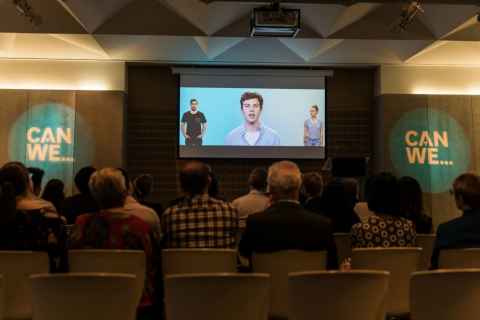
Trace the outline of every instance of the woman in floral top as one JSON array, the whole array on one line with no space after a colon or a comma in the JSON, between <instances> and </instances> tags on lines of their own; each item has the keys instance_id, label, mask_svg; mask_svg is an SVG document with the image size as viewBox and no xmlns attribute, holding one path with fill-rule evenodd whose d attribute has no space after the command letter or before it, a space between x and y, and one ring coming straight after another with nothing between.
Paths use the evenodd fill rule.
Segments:
<instances>
[{"instance_id":1,"label":"woman in floral top","mask_svg":"<svg viewBox=\"0 0 480 320\"><path fill-rule=\"evenodd\" d=\"M352 240L352 247L356 248L369 247L411 247L415 246L416 240L416 233L414 225L412 221L400 216L399 212L398 189L397 179L392 174L384 173L373 178L371 185L371 190L367 199L369 209L373 211L376 215L369 217L367 221L362 223L358 223L352 226L351 234Z\"/></svg>"},{"instance_id":2,"label":"woman in floral top","mask_svg":"<svg viewBox=\"0 0 480 320\"><path fill-rule=\"evenodd\" d=\"M70 249L119 249L144 250L146 258L146 275L143 295L139 307L139 311L154 304L155 290L155 284L159 263L158 259L159 253L157 246L159 241L149 225L139 218L125 212L123 207L127 193L124 178L119 170L111 168L105 168L94 173L90 180L90 186L91 192L101 208L100 212L80 215L77 219L70 238Z\"/></svg>"}]
</instances>

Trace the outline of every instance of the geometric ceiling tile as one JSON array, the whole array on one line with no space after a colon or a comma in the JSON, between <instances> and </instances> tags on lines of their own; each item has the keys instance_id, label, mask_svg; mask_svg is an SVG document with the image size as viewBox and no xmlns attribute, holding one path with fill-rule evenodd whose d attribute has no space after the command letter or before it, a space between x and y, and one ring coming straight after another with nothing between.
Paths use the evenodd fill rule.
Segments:
<instances>
[{"instance_id":1,"label":"geometric ceiling tile","mask_svg":"<svg viewBox=\"0 0 480 320\"><path fill-rule=\"evenodd\" d=\"M110 59L101 49L96 49L88 39L92 37L91 35L67 35L67 37L63 38L66 35L32 34L18 33L16 36L14 46L11 52L11 57L21 59L77 59L100 60ZM84 38L83 41L79 39Z\"/></svg>"},{"instance_id":2,"label":"geometric ceiling tile","mask_svg":"<svg viewBox=\"0 0 480 320\"><path fill-rule=\"evenodd\" d=\"M387 5L383 5L374 10L356 22L336 32L330 36L331 38L350 39L386 39L409 40L431 40L435 39L435 36L416 16L408 25L404 31L398 31L394 29L398 24L400 20L400 15L403 8L403 4L389 4Z\"/></svg>"},{"instance_id":3,"label":"geometric ceiling tile","mask_svg":"<svg viewBox=\"0 0 480 320\"><path fill-rule=\"evenodd\" d=\"M208 37L194 37L194 39L198 44L203 51L206 56L208 53Z\"/></svg>"},{"instance_id":4,"label":"geometric ceiling tile","mask_svg":"<svg viewBox=\"0 0 480 320\"><path fill-rule=\"evenodd\" d=\"M132 0L69 0L67 1L57 0L62 2L64 6L68 7L73 14L80 20L87 30L88 32L92 33L102 24L128 3L132 2Z\"/></svg>"},{"instance_id":5,"label":"geometric ceiling tile","mask_svg":"<svg viewBox=\"0 0 480 320\"><path fill-rule=\"evenodd\" d=\"M419 19L425 23L433 32L437 38L441 38L457 27L461 25L466 21L478 14L479 7L474 5L459 5L423 4L424 13L419 15Z\"/></svg>"},{"instance_id":6,"label":"geometric ceiling tile","mask_svg":"<svg viewBox=\"0 0 480 320\"><path fill-rule=\"evenodd\" d=\"M216 2L208 5L208 30L207 34L210 35L214 34L225 27L233 23L246 15L250 16L253 8L258 7L258 4L252 3L234 3Z\"/></svg>"},{"instance_id":7,"label":"geometric ceiling tile","mask_svg":"<svg viewBox=\"0 0 480 320\"><path fill-rule=\"evenodd\" d=\"M23 16L18 13L16 8L12 1L4 1L0 1L0 32L25 33L59 33L84 34L88 32L76 20L59 2L51 0L49 1L31 1L29 2L34 13L42 18L42 22L36 27Z\"/></svg>"},{"instance_id":8,"label":"geometric ceiling tile","mask_svg":"<svg viewBox=\"0 0 480 320\"><path fill-rule=\"evenodd\" d=\"M297 8L301 10L302 24L304 25L306 24L318 33L324 37L326 37L331 34L333 28L336 21L340 14L346 10L346 7L342 5L330 4L326 5L306 4L300 4L298 5L289 5L293 8Z\"/></svg>"},{"instance_id":9,"label":"geometric ceiling tile","mask_svg":"<svg viewBox=\"0 0 480 320\"><path fill-rule=\"evenodd\" d=\"M208 12L209 10L208 5L199 1L183 0L156 0L172 9L177 15L181 16L200 29L207 35L208 29Z\"/></svg>"},{"instance_id":10,"label":"geometric ceiling tile","mask_svg":"<svg viewBox=\"0 0 480 320\"><path fill-rule=\"evenodd\" d=\"M477 17L473 17L463 25L452 32L444 38L444 40L457 41L480 41L480 25L477 19Z\"/></svg>"},{"instance_id":11,"label":"geometric ceiling tile","mask_svg":"<svg viewBox=\"0 0 480 320\"><path fill-rule=\"evenodd\" d=\"M110 58L92 35L78 35L56 34L50 34L50 36L63 41L67 43L77 47L80 49L87 51L104 58Z\"/></svg>"},{"instance_id":12,"label":"geometric ceiling tile","mask_svg":"<svg viewBox=\"0 0 480 320\"><path fill-rule=\"evenodd\" d=\"M395 53L385 46L385 42L381 40L357 40L351 39L349 40L345 40L311 60L311 62L322 63L358 64L369 65L400 63L402 62Z\"/></svg>"},{"instance_id":13,"label":"geometric ceiling tile","mask_svg":"<svg viewBox=\"0 0 480 320\"><path fill-rule=\"evenodd\" d=\"M135 61L157 61L200 62L205 61L207 57L198 43L193 37L152 36L150 35L140 36L106 35L94 35L98 42L112 59L118 60Z\"/></svg>"},{"instance_id":14,"label":"geometric ceiling tile","mask_svg":"<svg viewBox=\"0 0 480 320\"><path fill-rule=\"evenodd\" d=\"M156 0L134 0L123 7L113 16L102 24L100 27L95 30L95 34L110 34L139 35L167 35L190 36L201 36L206 34L204 32L164 4L162 4Z\"/></svg>"},{"instance_id":15,"label":"geometric ceiling tile","mask_svg":"<svg viewBox=\"0 0 480 320\"><path fill-rule=\"evenodd\" d=\"M480 61L478 58L480 50L480 43L478 42L444 41L441 46L435 48L422 53L419 55L409 60L409 64L422 65L443 65L466 66L476 66L480 65Z\"/></svg>"},{"instance_id":16,"label":"geometric ceiling tile","mask_svg":"<svg viewBox=\"0 0 480 320\"><path fill-rule=\"evenodd\" d=\"M441 47L445 45L448 42L441 40L434 42L415 54L408 58L403 61L405 63L410 63L419 57L431 51L436 50Z\"/></svg>"},{"instance_id":17,"label":"geometric ceiling tile","mask_svg":"<svg viewBox=\"0 0 480 320\"><path fill-rule=\"evenodd\" d=\"M305 60L306 62L310 61L310 60L341 42L343 40L333 39L297 39L279 38L280 41L290 49Z\"/></svg>"},{"instance_id":18,"label":"geometric ceiling tile","mask_svg":"<svg viewBox=\"0 0 480 320\"><path fill-rule=\"evenodd\" d=\"M210 37L212 38L207 38L208 40L208 48L207 55L209 59L213 59L227 51L231 48L235 46L239 43L245 40L245 38L234 38L214 37Z\"/></svg>"},{"instance_id":19,"label":"geometric ceiling tile","mask_svg":"<svg viewBox=\"0 0 480 320\"><path fill-rule=\"evenodd\" d=\"M344 28L361 19L374 10L378 8L382 4L368 3L358 3L353 5L345 7L345 8L336 18L332 26L329 31L328 36Z\"/></svg>"},{"instance_id":20,"label":"geometric ceiling tile","mask_svg":"<svg viewBox=\"0 0 480 320\"><path fill-rule=\"evenodd\" d=\"M261 63L289 63L293 64L298 63L304 63L304 60L276 38L248 38L227 50L227 51L216 57L215 62L236 63L254 63L252 64Z\"/></svg>"},{"instance_id":21,"label":"geometric ceiling tile","mask_svg":"<svg viewBox=\"0 0 480 320\"><path fill-rule=\"evenodd\" d=\"M400 60L405 61L414 56L435 42L435 40L385 40L385 46L391 50L397 55Z\"/></svg>"}]
</instances>

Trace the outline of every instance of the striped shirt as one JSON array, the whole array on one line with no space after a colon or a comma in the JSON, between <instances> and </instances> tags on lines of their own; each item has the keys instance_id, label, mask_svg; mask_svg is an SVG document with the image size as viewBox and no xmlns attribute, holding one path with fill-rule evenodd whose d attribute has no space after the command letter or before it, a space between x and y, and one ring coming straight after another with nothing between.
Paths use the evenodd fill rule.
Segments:
<instances>
[{"instance_id":1,"label":"striped shirt","mask_svg":"<svg viewBox=\"0 0 480 320\"><path fill-rule=\"evenodd\" d=\"M235 247L235 240L238 229L238 214L236 209L229 203L204 195L199 195L192 198L186 198L174 206L167 208L163 215L161 223L163 230L165 248L231 248Z\"/></svg>"}]
</instances>

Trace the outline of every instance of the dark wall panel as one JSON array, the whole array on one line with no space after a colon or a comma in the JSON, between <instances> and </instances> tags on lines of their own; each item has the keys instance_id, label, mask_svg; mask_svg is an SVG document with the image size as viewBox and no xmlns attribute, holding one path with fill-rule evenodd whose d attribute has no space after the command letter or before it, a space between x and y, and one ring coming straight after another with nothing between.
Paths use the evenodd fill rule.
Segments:
<instances>
[{"instance_id":1,"label":"dark wall panel","mask_svg":"<svg viewBox=\"0 0 480 320\"><path fill-rule=\"evenodd\" d=\"M143 173L152 173L155 177L155 187L154 198L165 203L178 195L177 173L183 162L176 159L176 151L178 88L179 78L171 74L170 66L128 65L127 134L127 164L129 172L133 176ZM372 141L372 124L374 69L334 69L334 76L327 81L327 153L329 157L353 156L358 157L371 155ZM257 166L270 166L271 160L232 160L212 159L207 161L218 175L222 192L227 199L231 199L247 191L247 178L250 171ZM320 170L324 162L317 160L296 161L303 171Z\"/></svg>"}]
</instances>

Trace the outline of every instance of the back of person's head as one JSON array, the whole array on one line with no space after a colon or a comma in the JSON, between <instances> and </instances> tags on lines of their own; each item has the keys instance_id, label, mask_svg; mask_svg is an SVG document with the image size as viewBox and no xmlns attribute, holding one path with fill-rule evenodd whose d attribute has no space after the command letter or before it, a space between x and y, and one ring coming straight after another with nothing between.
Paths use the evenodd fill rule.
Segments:
<instances>
[{"instance_id":1,"label":"back of person's head","mask_svg":"<svg viewBox=\"0 0 480 320\"><path fill-rule=\"evenodd\" d=\"M358 199L359 189L359 187L358 180L354 178L344 178L341 180L344 187L345 192L348 197Z\"/></svg>"},{"instance_id":2,"label":"back of person's head","mask_svg":"<svg viewBox=\"0 0 480 320\"><path fill-rule=\"evenodd\" d=\"M64 189L64 184L61 180L57 179L52 179L47 182L43 191L42 198L55 204L56 205L65 198Z\"/></svg>"},{"instance_id":3,"label":"back of person's head","mask_svg":"<svg viewBox=\"0 0 480 320\"><path fill-rule=\"evenodd\" d=\"M303 186L307 197L317 197L321 195L323 190L323 179L321 175L317 172L308 172L303 175Z\"/></svg>"},{"instance_id":4,"label":"back of person's head","mask_svg":"<svg viewBox=\"0 0 480 320\"><path fill-rule=\"evenodd\" d=\"M423 213L423 203L422 190L420 185L418 181L412 177L405 176L398 179L399 199L399 209L402 216L407 217L412 217L418 216Z\"/></svg>"},{"instance_id":5,"label":"back of person's head","mask_svg":"<svg viewBox=\"0 0 480 320\"><path fill-rule=\"evenodd\" d=\"M14 218L16 210L16 196L17 196L23 193L23 187L18 188L18 184L23 184L24 177L21 171L18 167L11 166L5 167L5 166L0 169L0 205L1 209L0 218L0 223L7 223L11 222Z\"/></svg>"},{"instance_id":6,"label":"back of person's head","mask_svg":"<svg viewBox=\"0 0 480 320\"><path fill-rule=\"evenodd\" d=\"M107 209L121 207L124 205L127 194L125 180L120 170L112 168L105 168L94 172L90 179L89 186L92 195L102 209Z\"/></svg>"},{"instance_id":7,"label":"back of person's head","mask_svg":"<svg viewBox=\"0 0 480 320\"><path fill-rule=\"evenodd\" d=\"M14 190L15 196L23 195L27 193L29 186L29 180L28 171L26 167L22 163L18 162L9 162L2 167L0 171L1 171L1 180L7 182L13 186Z\"/></svg>"},{"instance_id":8,"label":"back of person's head","mask_svg":"<svg viewBox=\"0 0 480 320\"><path fill-rule=\"evenodd\" d=\"M129 194L131 193L133 188L132 185L129 175L127 170L123 168L117 168L121 173L125 181L125 185Z\"/></svg>"},{"instance_id":9,"label":"back of person's head","mask_svg":"<svg viewBox=\"0 0 480 320\"><path fill-rule=\"evenodd\" d=\"M78 190L81 194L90 194L89 183L90 178L92 175L96 170L97 169L92 166L87 166L80 169L75 176L74 181L76 186Z\"/></svg>"},{"instance_id":10,"label":"back of person's head","mask_svg":"<svg viewBox=\"0 0 480 320\"><path fill-rule=\"evenodd\" d=\"M154 184L153 176L149 174L143 174L135 178L133 182L134 194L137 199L143 199L149 196L153 188L153 182Z\"/></svg>"},{"instance_id":11,"label":"back of person's head","mask_svg":"<svg viewBox=\"0 0 480 320\"><path fill-rule=\"evenodd\" d=\"M267 183L268 171L263 168L258 167L253 169L249 176L248 182L250 187L253 189L261 191L265 191L267 187Z\"/></svg>"},{"instance_id":12,"label":"back of person's head","mask_svg":"<svg viewBox=\"0 0 480 320\"><path fill-rule=\"evenodd\" d=\"M480 178L478 175L471 173L465 173L456 178L453 184L453 193L455 197L458 208L462 210L473 209L480 209Z\"/></svg>"},{"instance_id":13,"label":"back of person's head","mask_svg":"<svg viewBox=\"0 0 480 320\"><path fill-rule=\"evenodd\" d=\"M389 173L382 173L373 177L369 186L369 191L367 200L369 209L374 212L380 214L386 214L395 216L399 215L398 187L398 183L396 177Z\"/></svg>"},{"instance_id":14,"label":"back of person's head","mask_svg":"<svg viewBox=\"0 0 480 320\"><path fill-rule=\"evenodd\" d=\"M191 196L199 195L203 194L208 191L209 181L209 169L207 165L201 162L197 161L191 161L186 164L181 170L179 176L180 184L182 191L186 193Z\"/></svg>"},{"instance_id":15,"label":"back of person's head","mask_svg":"<svg viewBox=\"0 0 480 320\"><path fill-rule=\"evenodd\" d=\"M268 191L271 195L273 200L298 200L299 193L302 182L302 177L301 172L297 165L290 161L282 161L272 164L269 169L267 181L268 187Z\"/></svg>"},{"instance_id":16,"label":"back of person's head","mask_svg":"<svg viewBox=\"0 0 480 320\"><path fill-rule=\"evenodd\" d=\"M42 182L45 172L45 171L39 168L33 167L28 167L27 169L31 176L32 185L34 194L38 196L40 194L42 186Z\"/></svg>"}]
</instances>

